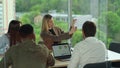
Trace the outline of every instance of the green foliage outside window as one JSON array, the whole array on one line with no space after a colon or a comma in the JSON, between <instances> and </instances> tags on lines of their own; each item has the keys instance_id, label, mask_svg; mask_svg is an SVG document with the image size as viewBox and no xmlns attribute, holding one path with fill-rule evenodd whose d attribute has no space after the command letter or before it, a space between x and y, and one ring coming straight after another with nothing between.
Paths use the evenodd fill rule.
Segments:
<instances>
[{"instance_id":1,"label":"green foliage outside window","mask_svg":"<svg viewBox=\"0 0 120 68\"><path fill-rule=\"evenodd\" d=\"M40 37L41 26L41 22L40 21L38 25L34 24L35 23L34 20L33 20L36 15L40 15L42 13L48 13L50 9L51 10L56 10L56 12L61 13L66 13L67 15L67 9L68 11L67 7L68 5L67 1L69 0L26 0L28 2L25 2L25 0L20 0L16 0L16 11L19 12L28 12L24 14L20 19L23 23L24 25L24 23L28 23L33 25L35 29L36 39L37 42L42 39ZM106 12L103 12L103 15L99 15L98 20L98 27L99 25L97 35L98 35L97 37L104 42L106 41L105 37L107 37L107 47L109 47L109 43L113 41L120 41L120 38L118 37L120 34L119 25L120 27L120 0L108 0L107 8L108 6L108 8ZM72 13L75 14L90 14L90 0L73 0L72 9ZM82 40L82 37L81 30L77 30L74 34L71 41L72 41L72 45L74 45L81 40ZM59 27L65 31L65 32L69 31L68 23L67 22L59 21L55 20L55 25ZM107 33L102 31L103 29L104 31L104 29L103 27L106 26L107 30ZM101 34L100 36L99 38L99 34ZM103 7L102 7L103 9L105 8ZM48 2L45 1L50 1Z\"/></svg>"}]
</instances>

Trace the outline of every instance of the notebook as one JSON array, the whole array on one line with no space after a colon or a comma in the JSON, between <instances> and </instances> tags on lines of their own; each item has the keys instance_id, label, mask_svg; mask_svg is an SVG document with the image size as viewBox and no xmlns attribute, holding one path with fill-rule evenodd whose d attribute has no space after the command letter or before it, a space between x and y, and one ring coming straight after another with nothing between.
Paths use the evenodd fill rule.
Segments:
<instances>
[{"instance_id":1,"label":"notebook","mask_svg":"<svg viewBox=\"0 0 120 68\"><path fill-rule=\"evenodd\" d=\"M68 43L62 43L60 44L55 44L52 46L53 50L53 56L57 59L69 59L71 56L71 52L70 47Z\"/></svg>"}]
</instances>

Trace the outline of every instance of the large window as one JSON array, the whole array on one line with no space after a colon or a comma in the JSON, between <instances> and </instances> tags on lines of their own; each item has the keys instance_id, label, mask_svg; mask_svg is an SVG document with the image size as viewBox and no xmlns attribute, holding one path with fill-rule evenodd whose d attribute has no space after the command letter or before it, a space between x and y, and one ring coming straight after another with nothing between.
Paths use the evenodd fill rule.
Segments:
<instances>
[{"instance_id":1,"label":"large window","mask_svg":"<svg viewBox=\"0 0 120 68\"><path fill-rule=\"evenodd\" d=\"M37 40L37 42L41 40L40 36L41 24L42 18L44 15L44 14L48 13L52 15L53 16L55 25L59 27L65 31L68 31L68 1L66 0L26 0L26 3L25 0L16 0L16 7L17 19L21 20L23 23L23 24L25 23L29 23L33 25L34 26Z\"/></svg>"},{"instance_id":2,"label":"large window","mask_svg":"<svg viewBox=\"0 0 120 68\"><path fill-rule=\"evenodd\" d=\"M120 37L119 39L120 32L119 28L120 24L119 25L120 15L120 8L119 10L120 4L119 6L120 0L34 0L29 0L25 2L24 0L16 0L16 8L17 18L25 23L29 23L33 25L34 25L37 38L38 42L40 40L39 33L40 35L41 20L43 16L45 13L49 13L49 14L53 15L55 22L55 24L64 30L67 31L69 30L69 25L73 18L79 17L82 18L81 20L85 19L86 21L88 18L96 23L97 27L97 32L96 37L97 37L105 43L106 43L107 48L110 45L108 44L114 41L116 42L120 42ZM78 27L78 29L72 38L71 42L73 46L78 42L82 40L81 28L80 30Z\"/></svg>"},{"instance_id":3,"label":"large window","mask_svg":"<svg viewBox=\"0 0 120 68\"><path fill-rule=\"evenodd\" d=\"M72 15L81 17L78 19L84 20L80 22L79 22L78 26L79 24L82 25L81 23L82 23L87 20L91 20L91 21L95 22L95 23L97 26L97 32L96 37L103 41L103 42L107 44L107 21L103 22L101 22L105 19L106 19L105 15L103 15L106 11L107 13L107 0L74 0L76 1L73 0L72 7L73 11L72 9ZM75 36L74 35L73 40L74 40L77 39L75 40L77 41L73 41L73 45L82 40L82 38L81 29L77 29L79 30L74 34Z\"/></svg>"},{"instance_id":4,"label":"large window","mask_svg":"<svg viewBox=\"0 0 120 68\"><path fill-rule=\"evenodd\" d=\"M3 34L3 30L4 26L3 23L4 25L3 20L3 5L1 1L0 3L0 35Z\"/></svg>"},{"instance_id":5,"label":"large window","mask_svg":"<svg viewBox=\"0 0 120 68\"><path fill-rule=\"evenodd\" d=\"M120 37L119 39L120 33L120 28L119 30L120 24L120 3L119 5L120 1L120 0L108 0L108 12L106 13L107 21L108 31L107 29L108 35L107 33L108 38L110 41L111 42L120 42Z\"/></svg>"},{"instance_id":6,"label":"large window","mask_svg":"<svg viewBox=\"0 0 120 68\"><path fill-rule=\"evenodd\" d=\"M23 24L27 23L32 24L35 30L36 37L36 41L37 43L42 40L40 36L41 29L42 17L47 13L51 14L53 16L55 25L59 27L65 31L65 32L69 31L70 26L70 22L75 18L79 18L79 22L77 24L78 29L77 30L69 41L74 48L74 45L82 40L83 40L81 28L83 21L88 20L94 21L97 26L97 32L96 37L101 40L105 43L107 48L109 48L109 44L112 42L119 42L120 44L120 28L119 30L120 24L120 0L15 0L15 3L14 0L0 0L0 35L3 34L6 30L10 20L15 18L21 21L22 21ZM16 14L14 14L14 10L16 10ZM69 42L66 40L62 42ZM14 8L16 9L13 9Z\"/></svg>"}]
</instances>

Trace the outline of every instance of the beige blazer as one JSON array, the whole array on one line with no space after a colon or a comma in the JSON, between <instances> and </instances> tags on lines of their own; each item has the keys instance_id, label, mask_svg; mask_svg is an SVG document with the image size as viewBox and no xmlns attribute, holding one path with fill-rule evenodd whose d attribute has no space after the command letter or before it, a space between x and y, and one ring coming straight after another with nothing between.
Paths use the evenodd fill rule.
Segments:
<instances>
[{"instance_id":1,"label":"beige blazer","mask_svg":"<svg viewBox=\"0 0 120 68\"><path fill-rule=\"evenodd\" d=\"M54 27L53 29L56 35L54 35L49 31L45 32L41 32L41 38L42 38L44 43L48 48L48 49L52 50L52 46L54 42L59 42L59 44L62 40L66 40L72 37L73 36L68 34L70 33L66 32L66 33L59 28L58 27Z\"/></svg>"}]
</instances>

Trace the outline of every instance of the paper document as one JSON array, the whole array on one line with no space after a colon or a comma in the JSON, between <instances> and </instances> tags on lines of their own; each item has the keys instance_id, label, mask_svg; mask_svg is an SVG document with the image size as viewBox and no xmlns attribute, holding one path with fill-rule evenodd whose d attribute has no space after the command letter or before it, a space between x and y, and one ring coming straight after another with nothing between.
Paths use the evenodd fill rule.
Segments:
<instances>
[{"instance_id":1,"label":"paper document","mask_svg":"<svg viewBox=\"0 0 120 68\"><path fill-rule=\"evenodd\" d=\"M85 21L91 21L92 20L92 16L90 15L80 15L73 18L76 19L75 25L77 28L78 29L82 29L82 26Z\"/></svg>"}]
</instances>

